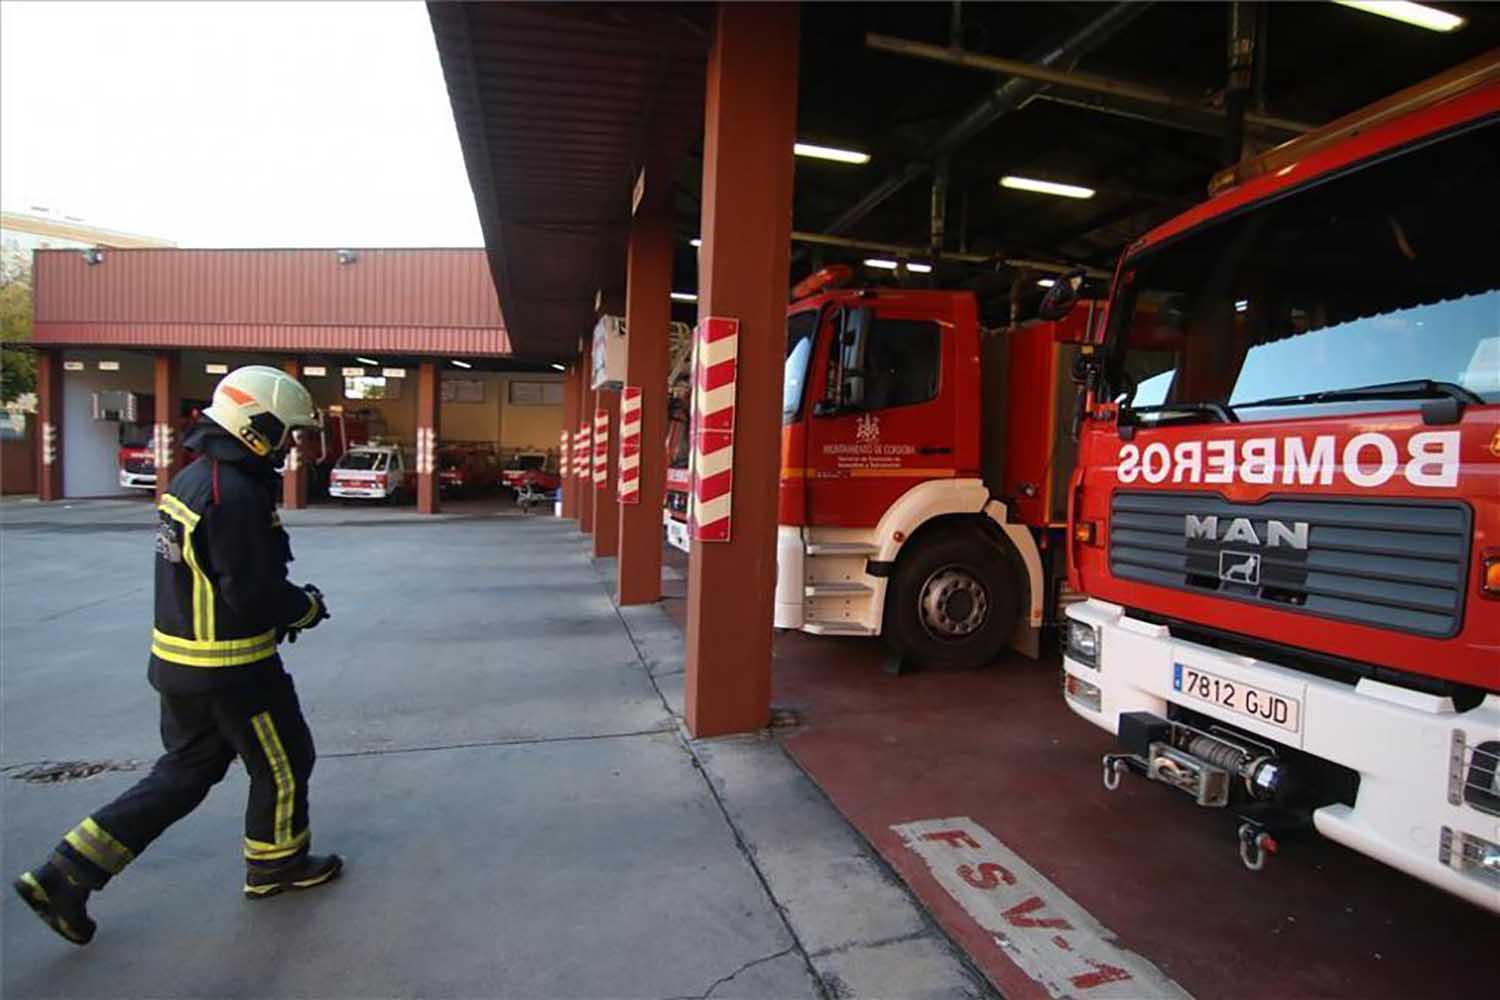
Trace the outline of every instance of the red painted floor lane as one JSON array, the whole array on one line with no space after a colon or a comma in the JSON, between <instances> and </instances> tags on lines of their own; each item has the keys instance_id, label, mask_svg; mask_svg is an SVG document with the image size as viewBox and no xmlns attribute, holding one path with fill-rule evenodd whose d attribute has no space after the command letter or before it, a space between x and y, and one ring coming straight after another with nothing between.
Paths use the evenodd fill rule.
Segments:
<instances>
[{"instance_id":1,"label":"red painted floor lane","mask_svg":"<svg viewBox=\"0 0 1500 1000\"><path fill-rule=\"evenodd\" d=\"M1315 835L1291 840L1260 874L1246 871L1238 859L1231 815L1197 807L1185 796L1128 776L1117 793L1104 791L1099 760L1112 738L1072 715L1063 703L1055 657L1037 663L1019 658L980 672L922 672L896 677L883 673L879 643L791 634L777 639L774 701L801 714L802 725L784 736L787 749L897 871L1002 992L1013 999L1048 995L956 900L893 828L930 818L969 817L1117 936L1121 946L1149 960L1182 988L1199 997L1351 996L1381 998L1475 995L1488 975L1480 970L1500 939L1500 920Z\"/></svg>"},{"instance_id":2,"label":"red painted floor lane","mask_svg":"<svg viewBox=\"0 0 1500 1000\"><path fill-rule=\"evenodd\" d=\"M1112 738L1072 714L1064 705L1056 657L1034 662L1020 658L977 672L927 671L894 678L882 671L884 652L879 642L786 633L775 642L774 702L797 712L803 724L783 735L787 749L917 894L938 921L1010 1000L1049 996L951 895L893 828L929 818L967 817L983 828L1117 936L1122 947L1147 959L1189 993L1204 998L1360 997L1376 1000L1483 995L1500 938L1500 919L1314 835L1286 840L1261 873L1246 872L1237 857L1234 820L1227 813L1199 808L1181 793L1128 776L1113 794L1101 787L1100 756L1112 748ZM668 580L666 610L683 626L685 584ZM666 561L686 574L686 560L670 549Z\"/></svg>"}]
</instances>

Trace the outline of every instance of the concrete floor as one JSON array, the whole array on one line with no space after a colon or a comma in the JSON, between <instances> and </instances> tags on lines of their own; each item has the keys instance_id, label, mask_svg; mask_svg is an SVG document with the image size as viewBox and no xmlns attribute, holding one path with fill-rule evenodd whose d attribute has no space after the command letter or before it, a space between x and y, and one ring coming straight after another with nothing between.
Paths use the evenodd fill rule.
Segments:
<instances>
[{"instance_id":1,"label":"concrete floor","mask_svg":"<svg viewBox=\"0 0 1500 1000\"><path fill-rule=\"evenodd\" d=\"M292 577L323 587L335 617L284 652L319 744L312 802L316 846L345 854L346 878L318 892L252 904L240 898L238 849L245 780L237 767L197 813L172 829L91 905L102 929L91 947L76 950L50 934L8 892L0 909L0 992L13 1000L35 997L317 996L612 997L985 996L991 991L866 844L770 738L692 743L680 730L681 635L658 607L617 611L571 524L478 503L430 520L399 509L327 507L286 514L297 556ZM155 696L144 680L153 515L146 502L104 501L49 505L10 500L0 506L0 767L61 760L113 763L125 769L58 784L0 781L0 864L8 876L38 861L67 827L131 783L157 752Z\"/></svg>"}]
</instances>

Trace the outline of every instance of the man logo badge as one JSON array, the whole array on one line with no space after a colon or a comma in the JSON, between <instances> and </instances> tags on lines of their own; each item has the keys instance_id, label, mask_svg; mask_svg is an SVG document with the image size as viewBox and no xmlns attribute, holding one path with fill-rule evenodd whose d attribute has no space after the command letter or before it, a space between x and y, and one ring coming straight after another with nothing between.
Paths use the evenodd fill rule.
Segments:
<instances>
[{"instance_id":1,"label":"man logo badge","mask_svg":"<svg viewBox=\"0 0 1500 1000\"><path fill-rule=\"evenodd\" d=\"M1219 554L1219 577L1221 581L1256 586L1260 585L1261 569L1261 555L1254 553L1239 552L1228 550L1221 550Z\"/></svg>"}]
</instances>

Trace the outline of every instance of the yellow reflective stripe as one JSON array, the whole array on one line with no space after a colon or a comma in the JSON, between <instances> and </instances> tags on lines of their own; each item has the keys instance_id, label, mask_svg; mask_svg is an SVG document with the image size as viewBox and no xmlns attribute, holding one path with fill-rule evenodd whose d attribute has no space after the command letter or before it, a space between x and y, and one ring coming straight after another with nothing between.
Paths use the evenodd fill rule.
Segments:
<instances>
[{"instance_id":1,"label":"yellow reflective stripe","mask_svg":"<svg viewBox=\"0 0 1500 1000\"><path fill-rule=\"evenodd\" d=\"M246 837L244 841L244 855L247 860L260 861L281 860L296 853L306 845L310 838L310 829L306 829L284 844L272 844Z\"/></svg>"},{"instance_id":2,"label":"yellow reflective stripe","mask_svg":"<svg viewBox=\"0 0 1500 1000\"><path fill-rule=\"evenodd\" d=\"M163 494L158 508L181 522L195 527L200 519L200 515L190 509L187 505L171 494Z\"/></svg>"},{"instance_id":3,"label":"yellow reflective stripe","mask_svg":"<svg viewBox=\"0 0 1500 1000\"><path fill-rule=\"evenodd\" d=\"M172 635L153 629L153 641L192 652L239 651L251 648L257 648L267 644L275 645L275 629L250 637L205 641Z\"/></svg>"},{"instance_id":4,"label":"yellow reflective stripe","mask_svg":"<svg viewBox=\"0 0 1500 1000\"><path fill-rule=\"evenodd\" d=\"M308 596L310 604L309 610L303 616L292 623L289 627L294 628L302 628L311 623L317 616L320 609L320 602L309 594Z\"/></svg>"},{"instance_id":5,"label":"yellow reflective stripe","mask_svg":"<svg viewBox=\"0 0 1500 1000\"><path fill-rule=\"evenodd\" d=\"M110 874L117 874L135 857L132 852L90 818L87 818L64 837L65 842L98 867Z\"/></svg>"},{"instance_id":6,"label":"yellow reflective stripe","mask_svg":"<svg viewBox=\"0 0 1500 1000\"><path fill-rule=\"evenodd\" d=\"M248 639L222 640L210 642L184 639L153 630L152 653L161 659L175 664L197 667L229 667L253 663L270 657L276 652L276 639L274 630Z\"/></svg>"},{"instance_id":7,"label":"yellow reflective stripe","mask_svg":"<svg viewBox=\"0 0 1500 1000\"><path fill-rule=\"evenodd\" d=\"M274 816L273 839L278 844L288 843L292 838L291 828L294 803L295 781L281 741L269 712L262 712L252 717L251 722L271 768L277 794Z\"/></svg>"}]
</instances>

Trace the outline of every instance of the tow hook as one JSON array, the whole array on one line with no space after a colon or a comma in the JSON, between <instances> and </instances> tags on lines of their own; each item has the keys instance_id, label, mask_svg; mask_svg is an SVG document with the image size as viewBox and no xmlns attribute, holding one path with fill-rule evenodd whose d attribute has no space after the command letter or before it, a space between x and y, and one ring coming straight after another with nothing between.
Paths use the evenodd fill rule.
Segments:
<instances>
[{"instance_id":1,"label":"tow hook","mask_svg":"<svg viewBox=\"0 0 1500 1000\"><path fill-rule=\"evenodd\" d=\"M1261 871L1264 867L1268 856L1277 853L1279 846L1274 837L1264 828L1252 822L1241 823L1238 831L1239 851L1240 859L1248 870L1256 872Z\"/></svg>"},{"instance_id":2,"label":"tow hook","mask_svg":"<svg viewBox=\"0 0 1500 1000\"><path fill-rule=\"evenodd\" d=\"M1124 754L1105 754L1102 759L1103 770L1102 775L1103 784L1106 790L1111 791L1117 790L1120 784L1122 766L1124 766L1130 755Z\"/></svg>"}]
</instances>

